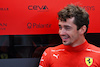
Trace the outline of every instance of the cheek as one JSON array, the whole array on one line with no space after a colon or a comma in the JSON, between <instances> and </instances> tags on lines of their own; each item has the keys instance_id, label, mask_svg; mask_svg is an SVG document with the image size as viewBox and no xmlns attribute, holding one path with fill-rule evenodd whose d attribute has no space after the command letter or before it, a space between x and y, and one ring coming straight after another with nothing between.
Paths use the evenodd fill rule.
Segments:
<instances>
[{"instance_id":1,"label":"cheek","mask_svg":"<svg viewBox=\"0 0 100 67\"><path fill-rule=\"evenodd\" d=\"M60 30L57 32L60 33Z\"/></svg>"},{"instance_id":2,"label":"cheek","mask_svg":"<svg viewBox=\"0 0 100 67\"><path fill-rule=\"evenodd\" d=\"M68 34L73 38L77 38L79 35L78 31L73 31Z\"/></svg>"},{"instance_id":3,"label":"cheek","mask_svg":"<svg viewBox=\"0 0 100 67\"><path fill-rule=\"evenodd\" d=\"M72 37L73 40L77 40L79 38L79 34L78 33L74 33Z\"/></svg>"},{"instance_id":4,"label":"cheek","mask_svg":"<svg viewBox=\"0 0 100 67\"><path fill-rule=\"evenodd\" d=\"M58 31L59 35L61 35L61 31L60 30Z\"/></svg>"}]
</instances>

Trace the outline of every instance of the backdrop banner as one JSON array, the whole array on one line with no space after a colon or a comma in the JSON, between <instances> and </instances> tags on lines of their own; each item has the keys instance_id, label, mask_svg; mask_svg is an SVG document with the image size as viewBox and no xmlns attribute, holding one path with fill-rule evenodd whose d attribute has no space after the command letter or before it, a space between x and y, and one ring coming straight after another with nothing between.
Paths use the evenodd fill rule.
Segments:
<instances>
[{"instance_id":1,"label":"backdrop banner","mask_svg":"<svg viewBox=\"0 0 100 67\"><path fill-rule=\"evenodd\" d=\"M74 3L72 4L77 4L85 8L89 14L90 22L89 26L88 33L100 33L100 25L99 27L100 23L99 23L100 7L99 9L100 3L99 5L100 1L98 0L79 0L81 1L77 0L1 0L0 3L0 35L27 35L44 34L58 34L58 26L57 13L62 9L69 4Z\"/></svg>"}]
</instances>

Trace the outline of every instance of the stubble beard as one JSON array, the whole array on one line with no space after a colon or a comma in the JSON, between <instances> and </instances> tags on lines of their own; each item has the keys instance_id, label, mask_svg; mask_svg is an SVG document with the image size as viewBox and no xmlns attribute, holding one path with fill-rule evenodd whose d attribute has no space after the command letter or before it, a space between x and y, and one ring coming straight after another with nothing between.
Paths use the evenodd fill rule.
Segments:
<instances>
[{"instance_id":1,"label":"stubble beard","mask_svg":"<svg viewBox=\"0 0 100 67\"><path fill-rule=\"evenodd\" d=\"M62 43L65 45L70 45L72 43L70 42L63 41Z\"/></svg>"}]
</instances>

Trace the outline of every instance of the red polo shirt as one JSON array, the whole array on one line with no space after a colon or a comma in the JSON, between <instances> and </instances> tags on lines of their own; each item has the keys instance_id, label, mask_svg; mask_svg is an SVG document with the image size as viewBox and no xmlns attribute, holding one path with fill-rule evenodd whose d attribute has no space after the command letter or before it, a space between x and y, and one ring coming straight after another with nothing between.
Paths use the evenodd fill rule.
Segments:
<instances>
[{"instance_id":1,"label":"red polo shirt","mask_svg":"<svg viewBox=\"0 0 100 67\"><path fill-rule=\"evenodd\" d=\"M100 48L88 43L86 40L84 43L78 46L74 47L72 47L68 45L64 45L62 44L58 46L54 47L50 47L45 50L41 58L40 62L39 67L100 67Z\"/></svg>"}]
</instances>

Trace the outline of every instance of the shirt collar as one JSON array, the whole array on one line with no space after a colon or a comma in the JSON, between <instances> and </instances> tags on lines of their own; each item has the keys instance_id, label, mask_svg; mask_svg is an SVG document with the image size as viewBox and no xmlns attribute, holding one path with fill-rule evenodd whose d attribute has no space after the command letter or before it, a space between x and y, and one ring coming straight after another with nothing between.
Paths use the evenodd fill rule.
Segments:
<instances>
[{"instance_id":1,"label":"shirt collar","mask_svg":"<svg viewBox=\"0 0 100 67\"><path fill-rule=\"evenodd\" d=\"M84 43L79 45L75 47L73 47L69 45L63 45L62 43L62 45L65 49L66 50L70 52L71 51L75 51L73 52L80 51L81 51L87 48L89 44L87 41L87 39Z\"/></svg>"}]
</instances>

